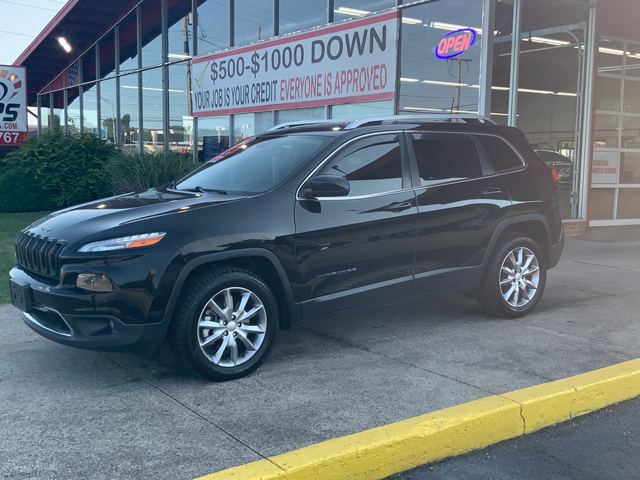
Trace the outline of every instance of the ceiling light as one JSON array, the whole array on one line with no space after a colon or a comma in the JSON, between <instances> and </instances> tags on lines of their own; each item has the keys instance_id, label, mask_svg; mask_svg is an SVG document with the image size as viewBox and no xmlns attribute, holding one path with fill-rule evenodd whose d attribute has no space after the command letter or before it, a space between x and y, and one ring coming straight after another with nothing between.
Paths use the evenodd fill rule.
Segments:
<instances>
[{"instance_id":1,"label":"ceiling light","mask_svg":"<svg viewBox=\"0 0 640 480\"><path fill-rule=\"evenodd\" d=\"M439 85L454 86L468 86L468 84L452 82L441 81L429 80L423 80L422 83Z\"/></svg>"},{"instance_id":2,"label":"ceiling light","mask_svg":"<svg viewBox=\"0 0 640 480\"><path fill-rule=\"evenodd\" d=\"M403 110L423 111L436 112L443 112L443 110L441 109L428 108L416 107L403 107Z\"/></svg>"},{"instance_id":3,"label":"ceiling light","mask_svg":"<svg viewBox=\"0 0 640 480\"><path fill-rule=\"evenodd\" d=\"M541 43L545 44L561 46L559 45L570 45L570 42L540 37L531 37L531 42L537 43ZM528 41L530 39L528 38L523 38L524 41Z\"/></svg>"},{"instance_id":4,"label":"ceiling light","mask_svg":"<svg viewBox=\"0 0 640 480\"><path fill-rule=\"evenodd\" d=\"M405 82L412 83L419 82L419 79L412 78L408 78L402 77L400 79L401 82Z\"/></svg>"},{"instance_id":5,"label":"ceiling light","mask_svg":"<svg viewBox=\"0 0 640 480\"><path fill-rule=\"evenodd\" d=\"M170 58L183 59L191 59L192 57L188 55L178 54L170 53L167 56Z\"/></svg>"},{"instance_id":6,"label":"ceiling light","mask_svg":"<svg viewBox=\"0 0 640 480\"><path fill-rule=\"evenodd\" d=\"M67 53L71 52L72 51L72 47L70 45L64 37L58 37L58 41L59 43Z\"/></svg>"},{"instance_id":7,"label":"ceiling light","mask_svg":"<svg viewBox=\"0 0 640 480\"><path fill-rule=\"evenodd\" d=\"M402 21L402 23L409 24L421 24L422 22L422 20L403 16Z\"/></svg>"},{"instance_id":8,"label":"ceiling light","mask_svg":"<svg viewBox=\"0 0 640 480\"><path fill-rule=\"evenodd\" d=\"M338 13L347 15L356 16L362 16L370 13L372 12L368 11L357 9L345 7L338 7L340 8L334 10L334 13Z\"/></svg>"}]
</instances>

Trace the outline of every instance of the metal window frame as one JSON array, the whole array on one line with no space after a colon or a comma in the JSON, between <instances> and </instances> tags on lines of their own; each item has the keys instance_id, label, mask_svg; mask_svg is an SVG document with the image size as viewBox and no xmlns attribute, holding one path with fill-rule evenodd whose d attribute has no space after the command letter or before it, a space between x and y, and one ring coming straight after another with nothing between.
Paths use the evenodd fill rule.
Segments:
<instances>
[{"instance_id":1,"label":"metal window frame","mask_svg":"<svg viewBox=\"0 0 640 480\"><path fill-rule=\"evenodd\" d=\"M142 19L141 4L136 5L136 36L137 46L138 68L137 76L138 84L138 133L138 153L144 153L144 129L143 114L144 110L143 101L143 70L142 47Z\"/></svg>"},{"instance_id":2,"label":"metal window frame","mask_svg":"<svg viewBox=\"0 0 640 480\"><path fill-rule=\"evenodd\" d=\"M95 44L96 52L95 50L96 76L96 108L98 137L102 140L102 122L101 103L102 99L101 94L101 84L100 77L101 73L100 54L100 44L99 42Z\"/></svg>"},{"instance_id":3,"label":"metal window frame","mask_svg":"<svg viewBox=\"0 0 640 480\"><path fill-rule=\"evenodd\" d=\"M168 23L167 0L161 0L161 34L162 56L162 103L163 125L163 151L168 151L170 144L169 139L170 129L169 106L169 72L167 62L168 64Z\"/></svg>"},{"instance_id":4,"label":"metal window frame","mask_svg":"<svg viewBox=\"0 0 640 480\"><path fill-rule=\"evenodd\" d=\"M120 85L120 51L119 24L114 25L114 43L115 65L115 88L116 92L115 105L115 116L116 116L114 125L116 142L116 146L122 146L121 117L121 108Z\"/></svg>"}]
</instances>

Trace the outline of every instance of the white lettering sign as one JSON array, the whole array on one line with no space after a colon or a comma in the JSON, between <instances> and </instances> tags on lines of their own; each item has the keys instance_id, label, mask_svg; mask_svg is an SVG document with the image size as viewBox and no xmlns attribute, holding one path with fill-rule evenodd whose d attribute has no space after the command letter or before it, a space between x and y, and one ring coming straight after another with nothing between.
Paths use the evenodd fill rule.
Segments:
<instances>
[{"instance_id":1,"label":"white lettering sign","mask_svg":"<svg viewBox=\"0 0 640 480\"><path fill-rule=\"evenodd\" d=\"M618 175L620 160L619 153L615 152L601 151L594 151L592 165L592 184L618 184Z\"/></svg>"},{"instance_id":2,"label":"white lettering sign","mask_svg":"<svg viewBox=\"0 0 640 480\"><path fill-rule=\"evenodd\" d=\"M192 88L194 116L199 117L224 114L319 106L395 98L397 46L397 12L391 12L318 29L193 59Z\"/></svg>"},{"instance_id":3,"label":"white lettering sign","mask_svg":"<svg viewBox=\"0 0 640 480\"><path fill-rule=\"evenodd\" d=\"M0 65L0 145L19 145L24 144L28 133L27 104L26 75L26 67L4 66Z\"/></svg>"}]
</instances>

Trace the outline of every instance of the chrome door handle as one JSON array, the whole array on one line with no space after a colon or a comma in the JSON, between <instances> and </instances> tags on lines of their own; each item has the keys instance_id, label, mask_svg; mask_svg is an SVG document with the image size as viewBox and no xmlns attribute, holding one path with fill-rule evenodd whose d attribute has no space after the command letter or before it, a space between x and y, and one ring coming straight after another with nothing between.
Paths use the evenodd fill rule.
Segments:
<instances>
[{"instance_id":1,"label":"chrome door handle","mask_svg":"<svg viewBox=\"0 0 640 480\"><path fill-rule=\"evenodd\" d=\"M489 187L487 188L481 192L481 195L491 195L500 194L503 192L502 188L498 187Z\"/></svg>"}]
</instances>

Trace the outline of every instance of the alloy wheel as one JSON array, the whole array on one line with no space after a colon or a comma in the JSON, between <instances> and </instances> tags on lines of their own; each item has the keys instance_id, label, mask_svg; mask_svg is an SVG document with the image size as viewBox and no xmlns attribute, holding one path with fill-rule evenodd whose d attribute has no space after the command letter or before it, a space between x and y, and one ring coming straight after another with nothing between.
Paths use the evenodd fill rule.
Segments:
<instances>
[{"instance_id":1,"label":"alloy wheel","mask_svg":"<svg viewBox=\"0 0 640 480\"><path fill-rule=\"evenodd\" d=\"M538 260L535 254L529 249L525 247L516 247L507 255L502 263L500 271L500 288L502 296L509 306L519 308L526 306L535 296L538 289L540 274L540 269Z\"/></svg>"}]
</instances>

